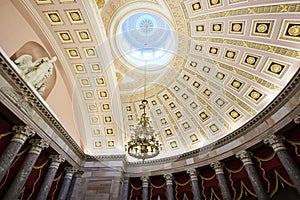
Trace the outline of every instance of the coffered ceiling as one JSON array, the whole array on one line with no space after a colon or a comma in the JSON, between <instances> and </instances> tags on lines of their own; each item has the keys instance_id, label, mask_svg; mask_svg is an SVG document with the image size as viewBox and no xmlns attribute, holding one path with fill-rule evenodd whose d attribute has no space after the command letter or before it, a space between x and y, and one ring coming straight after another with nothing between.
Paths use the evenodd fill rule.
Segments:
<instances>
[{"instance_id":1,"label":"coffered ceiling","mask_svg":"<svg viewBox=\"0 0 300 200\"><path fill-rule=\"evenodd\" d=\"M149 13L159 16L169 24L174 48L170 52L170 60L157 68L147 71L147 98L149 102L147 111L162 143L162 153L159 157L166 157L179 154L202 147L238 129L261 112L283 89L299 69L300 63L300 1L266 0L189 0L185 1L163 0L136 1L126 0L112 0L105 3L103 8L99 8L94 0L75 1L71 0L24 0L21 7L32 15L57 54L62 66L58 71L65 74L64 83L72 86L69 92L72 98L76 126L82 140L85 152L93 155L124 154L124 146L142 111L140 106L143 95L144 71L139 69L141 64L134 65L126 59L127 52L122 51L122 33L118 32L123 22L131 16L138 13Z\"/></svg>"}]
</instances>

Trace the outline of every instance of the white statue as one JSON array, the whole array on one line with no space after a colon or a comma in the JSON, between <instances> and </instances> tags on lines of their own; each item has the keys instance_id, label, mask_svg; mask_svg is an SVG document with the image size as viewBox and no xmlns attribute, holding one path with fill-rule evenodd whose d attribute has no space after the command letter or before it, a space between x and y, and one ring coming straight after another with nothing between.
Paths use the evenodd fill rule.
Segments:
<instances>
[{"instance_id":1,"label":"white statue","mask_svg":"<svg viewBox=\"0 0 300 200\"><path fill-rule=\"evenodd\" d=\"M45 82L47 78L51 76L52 74L53 68L53 64L51 64L57 60L55 56L50 59L48 57L44 57L39 59L34 62L32 62L32 56L28 55L23 55L18 58L15 61L21 71L20 73L26 81L36 88L37 91L42 95L46 88Z\"/></svg>"}]
</instances>

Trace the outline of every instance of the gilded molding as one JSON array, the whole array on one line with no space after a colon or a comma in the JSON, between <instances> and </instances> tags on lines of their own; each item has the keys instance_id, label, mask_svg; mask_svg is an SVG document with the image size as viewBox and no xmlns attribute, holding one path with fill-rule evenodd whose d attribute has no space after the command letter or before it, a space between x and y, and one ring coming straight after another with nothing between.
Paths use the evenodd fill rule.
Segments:
<instances>
[{"instance_id":1,"label":"gilded molding","mask_svg":"<svg viewBox=\"0 0 300 200\"><path fill-rule=\"evenodd\" d=\"M289 48L287 48L275 46L268 44L268 45L256 43L252 41L250 42L245 41L243 40L225 39L221 38L217 38L193 37L194 40L198 40L202 41L219 43L223 44L227 44L235 46L239 46L264 51L281 55L286 56L300 60L300 52Z\"/></svg>"},{"instance_id":2,"label":"gilded molding","mask_svg":"<svg viewBox=\"0 0 300 200\"><path fill-rule=\"evenodd\" d=\"M254 7L250 7L239 9L226 11L224 12L219 12L210 14L202 15L201 16L192 18L191 21L201 20L219 18L226 17L243 15L252 14L258 14L265 13L263 14L270 13L276 13L291 12L291 13L300 11L300 5L298 4L282 4L278 5L264 6Z\"/></svg>"}]
</instances>

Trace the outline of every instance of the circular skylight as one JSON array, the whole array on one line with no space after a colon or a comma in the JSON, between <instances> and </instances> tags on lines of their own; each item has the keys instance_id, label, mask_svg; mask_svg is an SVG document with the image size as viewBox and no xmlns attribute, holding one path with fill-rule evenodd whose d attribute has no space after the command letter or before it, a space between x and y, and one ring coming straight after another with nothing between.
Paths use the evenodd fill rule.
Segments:
<instances>
[{"instance_id":1,"label":"circular skylight","mask_svg":"<svg viewBox=\"0 0 300 200\"><path fill-rule=\"evenodd\" d=\"M145 63L147 63L147 70L157 70L163 68L173 57L175 52L176 46L176 41L174 44L175 37L171 28L169 24L161 17L153 13L147 12L139 12L130 16L120 23L117 31L118 35L117 40L118 47L123 57L134 67L138 69L144 69Z\"/></svg>"}]
</instances>

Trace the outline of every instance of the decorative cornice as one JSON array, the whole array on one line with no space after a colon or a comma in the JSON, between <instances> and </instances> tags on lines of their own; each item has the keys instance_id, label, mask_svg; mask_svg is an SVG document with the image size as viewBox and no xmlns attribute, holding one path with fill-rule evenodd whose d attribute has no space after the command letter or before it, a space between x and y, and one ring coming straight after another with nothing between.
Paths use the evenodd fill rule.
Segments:
<instances>
[{"instance_id":1,"label":"decorative cornice","mask_svg":"<svg viewBox=\"0 0 300 200\"><path fill-rule=\"evenodd\" d=\"M67 143L69 147L73 149L76 154L82 159L86 156L83 151L63 127L56 117L53 114L46 105L44 100L40 96L34 89L34 88L28 85L19 74L16 69L16 65L9 59L2 49L0 49L0 65L1 63L0 72L2 75L13 87L17 91L21 94L23 98L28 100L32 106L32 108L42 115L50 126L54 128L61 137Z\"/></svg>"},{"instance_id":2,"label":"decorative cornice","mask_svg":"<svg viewBox=\"0 0 300 200\"><path fill-rule=\"evenodd\" d=\"M98 160L105 161L126 161L126 156L125 154L113 155L90 155L86 154L84 158L86 162L87 161L100 161Z\"/></svg>"}]
</instances>

